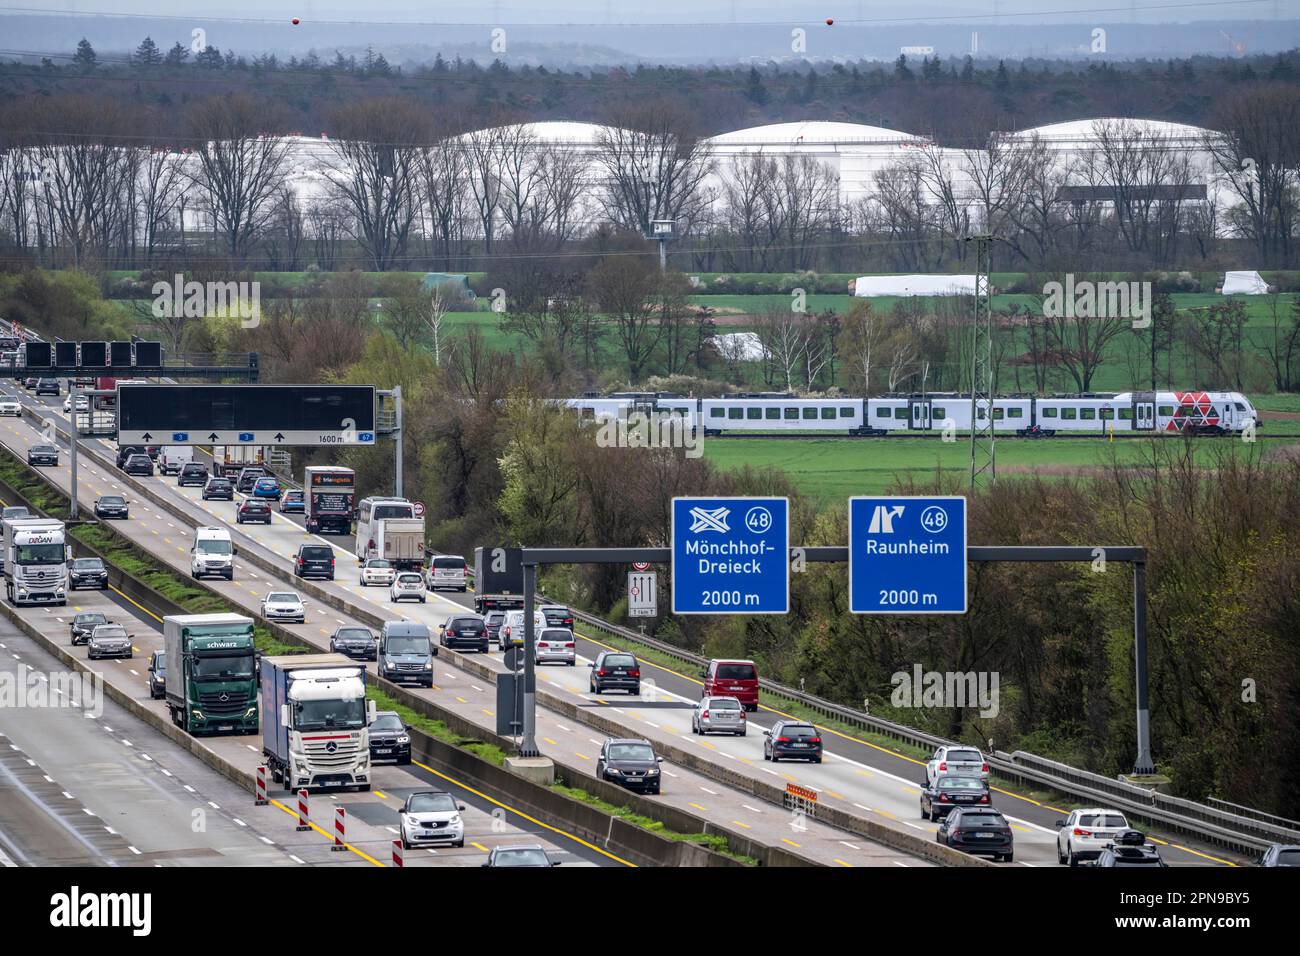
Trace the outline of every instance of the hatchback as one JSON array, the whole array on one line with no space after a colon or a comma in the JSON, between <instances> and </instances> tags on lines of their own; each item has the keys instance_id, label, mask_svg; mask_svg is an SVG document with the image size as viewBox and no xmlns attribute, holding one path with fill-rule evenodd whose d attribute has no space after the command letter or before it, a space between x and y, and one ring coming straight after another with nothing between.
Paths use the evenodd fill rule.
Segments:
<instances>
[{"instance_id":1,"label":"hatchback","mask_svg":"<svg viewBox=\"0 0 1300 956\"><path fill-rule=\"evenodd\" d=\"M1010 826L1000 812L994 809L966 807L955 809L942 819L936 832L936 841L947 846L977 855L990 855L997 859L1012 861L1014 856L1013 837Z\"/></svg>"},{"instance_id":2,"label":"hatchback","mask_svg":"<svg viewBox=\"0 0 1300 956\"><path fill-rule=\"evenodd\" d=\"M464 805L457 803L449 793L442 791L426 791L410 794L399 814L400 835L403 847L408 849L416 846L446 844L455 847L463 847L465 839L465 832L461 812L465 809Z\"/></svg>"},{"instance_id":3,"label":"hatchback","mask_svg":"<svg viewBox=\"0 0 1300 956\"><path fill-rule=\"evenodd\" d=\"M747 736L747 719L745 709L735 697L707 697L700 700L693 709L691 730L693 734L726 733L741 736Z\"/></svg>"},{"instance_id":4,"label":"hatchback","mask_svg":"<svg viewBox=\"0 0 1300 956\"><path fill-rule=\"evenodd\" d=\"M606 650L599 653L590 667L592 672L589 683L589 691L594 694L603 693L610 689L626 690L633 695L639 695L641 674L640 664L635 656L627 652Z\"/></svg>"},{"instance_id":5,"label":"hatchback","mask_svg":"<svg viewBox=\"0 0 1300 956\"><path fill-rule=\"evenodd\" d=\"M642 739L609 739L603 744L596 766L596 776L601 779L650 794L659 794L661 789L661 777L659 765L663 757L658 757L649 741Z\"/></svg>"},{"instance_id":6,"label":"hatchback","mask_svg":"<svg viewBox=\"0 0 1300 956\"><path fill-rule=\"evenodd\" d=\"M486 626L482 618L472 614L457 614L449 617L440 627L439 643L443 646L454 648L458 647L476 650L482 653L488 653L489 643Z\"/></svg>"},{"instance_id":7,"label":"hatchback","mask_svg":"<svg viewBox=\"0 0 1300 956\"><path fill-rule=\"evenodd\" d=\"M354 625L342 625L335 630L330 639L329 651L343 654L351 658L377 660L377 645L375 636L367 627Z\"/></svg>"},{"instance_id":8,"label":"hatchback","mask_svg":"<svg viewBox=\"0 0 1300 956\"><path fill-rule=\"evenodd\" d=\"M395 603L404 600L417 600L421 603L426 603L426 595L423 578L418 572L404 572L397 575L390 587L390 601Z\"/></svg>"},{"instance_id":9,"label":"hatchback","mask_svg":"<svg viewBox=\"0 0 1300 956\"><path fill-rule=\"evenodd\" d=\"M122 625L107 623L97 625L90 634L87 653L88 659L100 659L106 657L116 657L129 658L133 657L132 639Z\"/></svg>"},{"instance_id":10,"label":"hatchback","mask_svg":"<svg viewBox=\"0 0 1300 956\"><path fill-rule=\"evenodd\" d=\"M394 580L396 571L392 563L385 559L373 558L365 561L360 568L359 577L359 584L364 587L372 585L391 585Z\"/></svg>"},{"instance_id":11,"label":"hatchback","mask_svg":"<svg viewBox=\"0 0 1300 956\"><path fill-rule=\"evenodd\" d=\"M134 454L126 459L122 469L126 475L151 477L154 473L154 463L148 454Z\"/></svg>"},{"instance_id":12,"label":"hatchback","mask_svg":"<svg viewBox=\"0 0 1300 956\"><path fill-rule=\"evenodd\" d=\"M281 490L278 479L274 477L261 477L254 482L251 493L254 498L278 502L281 495Z\"/></svg>"},{"instance_id":13,"label":"hatchback","mask_svg":"<svg viewBox=\"0 0 1300 956\"><path fill-rule=\"evenodd\" d=\"M805 759L820 764L823 758L823 748L820 733L812 724L795 721L780 720L775 723L771 730L764 731L764 759L777 762L785 758Z\"/></svg>"},{"instance_id":14,"label":"hatchback","mask_svg":"<svg viewBox=\"0 0 1300 956\"><path fill-rule=\"evenodd\" d=\"M201 494L202 500L210 500L215 499L233 501L234 491L232 483L227 479L219 477L211 477L206 481Z\"/></svg>"},{"instance_id":15,"label":"hatchback","mask_svg":"<svg viewBox=\"0 0 1300 956\"><path fill-rule=\"evenodd\" d=\"M238 504L236 509L237 523L242 524L246 522L261 522L269 525L273 522L271 508L268 502L263 500L248 498Z\"/></svg>"},{"instance_id":16,"label":"hatchback","mask_svg":"<svg viewBox=\"0 0 1300 956\"><path fill-rule=\"evenodd\" d=\"M209 476L207 467L203 464L198 462L188 462L182 466L177 477L177 487L183 487L193 485L205 488Z\"/></svg>"},{"instance_id":17,"label":"hatchback","mask_svg":"<svg viewBox=\"0 0 1300 956\"><path fill-rule=\"evenodd\" d=\"M922 819L937 820L958 806L988 806L990 802L989 788L985 783L973 777L950 777L941 777L932 787L924 788L920 795L920 808Z\"/></svg>"}]
</instances>

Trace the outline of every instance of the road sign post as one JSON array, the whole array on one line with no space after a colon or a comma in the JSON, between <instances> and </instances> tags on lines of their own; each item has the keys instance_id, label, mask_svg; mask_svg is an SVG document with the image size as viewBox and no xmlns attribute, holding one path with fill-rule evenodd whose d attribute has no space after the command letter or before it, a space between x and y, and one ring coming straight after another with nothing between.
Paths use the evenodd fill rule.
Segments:
<instances>
[{"instance_id":1,"label":"road sign post","mask_svg":"<svg viewBox=\"0 0 1300 956\"><path fill-rule=\"evenodd\" d=\"M966 499L962 497L852 497L849 504L849 561L850 611L859 614L964 614L967 610L967 566Z\"/></svg>"},{"instance_id":2,"label":"road sign post","mask_svg":"<svg viewBox=\"0 0 1300 956\"><path fill-rule=\"evenodd\" d=\"M786 614L789 610L789 553L788 498L674 498L672 516L672 614Z\"/></svg>"},{"instance_id":3,"label":"road sign post","mask_svg":"<svg viewBox=\"0 0 1300 956\"><path fill-rule=\"evenodd\" d=\"M628 574L628 613L630 617L657 617L657 576L655 572L635 571Z\"/></svg>"}]
</instances>

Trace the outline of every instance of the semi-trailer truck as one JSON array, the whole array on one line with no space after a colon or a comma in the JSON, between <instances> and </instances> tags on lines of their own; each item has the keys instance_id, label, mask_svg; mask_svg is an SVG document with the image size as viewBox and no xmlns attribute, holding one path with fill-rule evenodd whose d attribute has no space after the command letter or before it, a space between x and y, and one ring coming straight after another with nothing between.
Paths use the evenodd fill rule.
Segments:
<instances>
[{"instance_id":1,"label":"semi-trailer truck","mask_svg":"<svg viewBox=\"0 0 1300 956\"><path fill-rule=\"evenodd\" d=\"M58 520L42 518L17 518L3 520L3 569L6 597L15 606L40 603L66 605L68 580L67 563L69 556L64 522Z\"/></svg>"},{"instance_id":2,"label":"semi-trailer truck","mask_svg":"<svg viewBox=\"0 0 1300 956\"><path fill-rule=\"evenodd\" d=\"M282 783L286 790L356 788L369 791L371 784L368 726L375 716L374 702L365 699L365 666L335 653L262 657L261 662L261 691L263 722L263 753L275 783Z\"/></svg>"},{"instance_id":3,"label":"semi-trailer truck","mask_svg":"<svg viewBox=\"0 0 1300 956\"><path fill-rule=\"evenodd\" d=\"M493 548L477 547L475 551L475 595L474 604L476 613L484 614L491 610L508 610L524 608L523 577L520 548Z\"/></svg>"},{"instance_id":4,"label":"semi-trailer truck","mask_svg":"<svg viewBox=\"0 0 1300 956\"><path fill-rule=\"evenodd\" d=\"M352 521L355 508L355 474L352 469L335 466L308 466L305 471L304 484L304 509L306 530L310 533L348 535L352 529Z\"/></svg>"},{"instance_id":5,"label":"semi-trailer truck","mask_svg":"<svg viewBox=\"0 0 1300 956\"><path fill-rule=\"evenodd\" d=\"M251 618L232 613L164 616L164 642L168 671L165 697L173 722L188 733L195 736L227 732L255 734L259 726L255 663L254 622Z\"/></svg>"}]
</instances>

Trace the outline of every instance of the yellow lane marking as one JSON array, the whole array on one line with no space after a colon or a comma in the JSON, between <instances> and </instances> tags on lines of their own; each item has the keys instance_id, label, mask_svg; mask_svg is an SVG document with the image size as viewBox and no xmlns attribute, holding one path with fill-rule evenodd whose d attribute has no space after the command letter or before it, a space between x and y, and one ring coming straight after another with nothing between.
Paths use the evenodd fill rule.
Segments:
<instances>
[{"instance_id":1,"label":"yellow lane marking","mask_svg":"<svg viewBox=\"0 0 1300 956\"><path fill-rule=\"evenodd\" d=\"M372 790L373 794L381 799L388 799L388 795L378 790Z\"/></svg>"},{"instance_id":2,"label":"yellow lane marking","mask_svg":"<svg viewBox=\"0 0 1300 956\"><path fill-rule=\"evenodd\" d=\"M688 805L703 812L707 812L705 807L697 803L692 802Z\"/></svg>"},{"instance_id":3,"label":"yellow lane marking","mask_svg":"<svg viewBox=\"0 0 1300 956\"><path fill-rule=\"evenodd\" d=\"M845 867L851 868L853 865L849 863L838 858L834 858L834 862L839 865Z\"/></svg>"},{"instance_id":4,"label":"yellow lane marking","mask_svg":"<svg viewBox=\"0 0 1300 956\"><path fill-rule=\"evenodd\" d=\"M378 860L353 846L345 843L346 849L356 854L376 866L382 867L385 865ZM288 814L296 818L298 814L296 809L291 809L275 799L271 799L271 804ZM334 835L329 833L310 820L308 822L312 830L316 831L327 838L332 845L334 841Z\"/></svg>"},{"instance_id":5,"label":"yellow lane marking","mask_svg":"<svg viewBox=\"0 0 1300 956\"><path fill-rule=\"evenodd\" d=\"M489 852L488 848L477 842L471 840L471 846L472 846L481 851L486 853Z\"/></svg>"},{"instance_id":6,"label":"yellow lane marking","mask_svg":"<svg viewBox=\"0 0 1300 956\"><path fill-rule=\"evenodd\" d=\"M797 848L801 848L801 844L798 843L783 837L782 842Z\"/></svg>"},{"instance_id":7,"label":"yellow lane marking","mask_svg":"<svg viewBox=\"0 0 1300 956\"><path fill-rule=\"evenodd\" d=\"M556 746L558 745L556 741L548 737L543 737L543 740L549 744Z\"/></svg>"},{"instance_id":8,"label":"yellow lane marking","mask_svg":"<svg viewBox=\"0 0 1300 956\"><path fill-rule=\"evenodd\" d=\"M751 829L752 827L750 825L738 820L733 820L732 823L746 829Z\"/></svg>"}]
</instances>

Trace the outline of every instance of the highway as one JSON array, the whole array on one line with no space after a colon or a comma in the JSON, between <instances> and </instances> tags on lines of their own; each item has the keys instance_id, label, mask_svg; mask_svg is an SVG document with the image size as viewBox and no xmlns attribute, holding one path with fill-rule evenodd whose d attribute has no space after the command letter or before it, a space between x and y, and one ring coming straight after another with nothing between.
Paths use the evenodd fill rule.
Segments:
<instances>
[{"instance_id":1,"label":"highway","mask_svg":"<svg viewBox=\"0 0 1300 956\"><path fill-rule=\"evenodd\" d=\"M828 751L823 765L790 764L768 765L762 759L762 729L770 725L773 713L761 711L745 738L697 738L689 733L690 702L698 698L699 681L693 676L645 662L647 680L640 700L588 694L586 664L601 644L579 633L581 658L577 668L551 667L539 668L539 688L619 723L631 734L695 749L708 764L777 784L787 781L818 788L823 800L860 817L931 837L936 825L920 819L918 802L921 762L850 735L823 726ZM82 457L82 502L88 506L96 493L119 492L133 499L132 518L122 527L139 545L188 572L189 527L141 497L131 486L139 480L199 522L229 525L239 548L254 548L286 570L275 582L243 561L236 582L211 581L212 588L253 612L265 591L292 581L288 561L306 534L293 518L275 513L271 525L233 525L234 506L227 502L201 502L198 489L177 489L173 479L127 479L114 469L98 467ZM467 595L430 595L428 604L390 605L386 589L359 587L349 540L314 537L335 547L338 580L318 585L354 610L387 618L400 616L435 626L470 602ZM1016 832L1016 865L1040 866L1056 864L1054 822L1067 808L1045 806L1025 795L997 790L994 802L1010 819ZM498 655L463 657L444 648L440 661L463 666L443 667L431 696L441 705L490 727L492 687L472 672L473 665L486 662L494 672L503 669ZM778 808L733 801L715 778L690 776L683 768L673 768L681 782L669 778L662 800L679 799L682 787L696 791L683 805L711 818L724 817L723 824L752 831ZM542 709L539 713L539 741L544 751L560 760L591 766L600 735L569 726ZM288 627L318 647L338 624L351 621L349 616L308 597L308 622ZM1162 851L1170 864L1208 866L1236 863L1229 855L1168 841ZM0 428L0 438L19 455L41 438L28 422L9 419ZM860 866L861 860L845 859L846 844L867 845L840 840L829 861ZM62 419L59 402L38 403L23 395L24 401ZM771 837L809 852L804 840L773 832ZM58 469L43 469L66 487L67 458ZM110 443L89 440L84 444L110 456L116 447Z\"/></svg>"}]
</instances>

